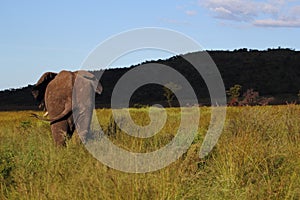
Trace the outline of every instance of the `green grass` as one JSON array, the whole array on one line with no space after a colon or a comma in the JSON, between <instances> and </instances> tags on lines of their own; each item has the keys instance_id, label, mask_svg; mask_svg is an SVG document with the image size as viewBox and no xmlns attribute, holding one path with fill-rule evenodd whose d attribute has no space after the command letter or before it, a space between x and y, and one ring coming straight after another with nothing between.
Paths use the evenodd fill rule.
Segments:
<instances>
[{"instance_id":1,"label":"green grass","mask_svg":"<svg viewBox=\"0 0 300 200\"><path fill-rule=\"evenodd\" d=\"M199 150L210 121L210 108L201 108L201 118L198 133L188 151L175 162L165 168L158 171L142 174L133 174L121 172L107 167L92 157L80 142L76 135L69 141L66 148L56 148L53 143L49 124L29 117L29 112L0 112L0 199L271 199L300 199L300 106L292 105L284 106L248 107L233 107L227 109L227 117L223 133L213 151L204 159L199 159ZM129 136L117 128L111 120L111 110L107 109L96 110L100 123L105 132L110 134L109 138L116 144L125 149L135 152L146 152L155 150L167 144L173 137L174 130L177 130L180 117L178 108L167 109L168 117L167 123L160 133L148 139L139 139ZM149 124L148 108L130 109L132 117L137 124L144 125Z\"/></svg>"}]
</instances>

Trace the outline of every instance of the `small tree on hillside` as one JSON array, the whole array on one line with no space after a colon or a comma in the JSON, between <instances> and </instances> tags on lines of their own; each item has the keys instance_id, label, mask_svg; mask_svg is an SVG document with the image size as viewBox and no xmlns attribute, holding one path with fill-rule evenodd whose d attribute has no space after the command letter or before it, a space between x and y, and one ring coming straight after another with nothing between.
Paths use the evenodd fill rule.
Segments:
<instances>
[{"instance_id":1,"label":"small tree on hillside","mask_svg":"<svg viewBox=\"0 0 300 200\"><path fill-rule=\"evenodd\" d=\"M229 103L227 103L231 106L236 105L238 105L238 99L240 95L240 91L242 87L242 86L237 84L235 85L228 90L227 89L226 93L229 97Z\"/></svg>"},{"instance_id":2,"label":"small tree on hillside","mask_svg":"<svg viewBox=\"0 0 300 200\"><path fill-rule=\"evenodd\" d=\"M172 102L175 96L174 93L175 92L181 89L182 88L181 86L176 84L172 82L168 82L170 83L165 84L164 89L164 95L167 99L167 100L169 107L172 107Z\"/></svg>"}]
</instances>

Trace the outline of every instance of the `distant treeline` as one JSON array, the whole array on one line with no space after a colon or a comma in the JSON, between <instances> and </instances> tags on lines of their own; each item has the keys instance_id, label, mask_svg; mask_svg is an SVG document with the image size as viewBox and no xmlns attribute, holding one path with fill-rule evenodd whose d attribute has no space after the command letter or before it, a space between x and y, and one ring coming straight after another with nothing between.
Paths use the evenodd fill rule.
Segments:
<instances>
[{"instance_id":1,"label":"distant treeline","mask_svg":"<svg viewBox=\"0 0 300 200\"><path fill-rule=\"evenodd\" d=\"M226 90L237 84L242 86L241 93L245 92L249 89L259 92L259 95L265 97L274 97L272 104L284 104L299 101L300 79L300 52L290 49L283 49L279 47L278 49L270 49L263 51L256 50L240 49L232 51L207 51L215 63L219 70L223 79ZM126 68L118 68L105 70L100 78L104 89L102 95L96 97L96 107L110 107L110 101L113 89L118 80L129 70L136 67L143 67L142 64L153 63L160 63L172 67L185 77L189 81L197 96L200 105L209 105L210 103L208 90L201 76L190 63L179 55L165 60L147 61L138 65L133 66ZM18 89L11 89L0 92L0 110L19 110L38 109L31 94L32 85ZM130 100L130 106L140 106L156 104L158 103L167 106L168 99L166 98L164 86L153 84L148 84L135 91ZM197 52L188 54L194 56L200 56L201 52ZM173 104L175 106L179 105L175 97ZM96 71L95 73L102 73Z\"/></svg>"}]
</instances>

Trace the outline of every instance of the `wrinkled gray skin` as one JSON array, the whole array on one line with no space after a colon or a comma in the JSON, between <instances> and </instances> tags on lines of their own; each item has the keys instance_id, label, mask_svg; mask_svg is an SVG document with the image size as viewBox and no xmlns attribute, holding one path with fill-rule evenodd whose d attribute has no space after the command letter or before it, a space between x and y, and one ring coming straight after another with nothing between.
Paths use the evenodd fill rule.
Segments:
<instances>
[{"instance_id":1,"label":"wrinkled gray skin","mask_svg":"<svg viewBox=\"0 0 300 200\"><path fill-rule=\"evenodd\" d=\"M48 72L42 75L42 76L35 85L32 91L33 96L39 104L39 108L45 107L48 113L49 118L48 119L35 115L34 116L43 120L50 121L52 136L57 146L66 146L66 139L71 137L76 128L80 137L84 143L86 142L90 128L90 124L94 107L95 92L99 94L102 92L102 87L98 80L94 76L94 75L86 71L77 71L73 72L69 71L62 71L57 74L52 72Z\"/></svg>"}]
</instances>

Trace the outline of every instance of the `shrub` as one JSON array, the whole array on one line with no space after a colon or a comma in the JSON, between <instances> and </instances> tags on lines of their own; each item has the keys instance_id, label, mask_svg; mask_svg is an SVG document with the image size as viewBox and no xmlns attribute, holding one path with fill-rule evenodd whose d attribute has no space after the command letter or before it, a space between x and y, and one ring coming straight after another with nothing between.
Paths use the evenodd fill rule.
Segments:
<instances>
[{"instance_id":1,"label":"shrub","mask_svg":"<svg viewBox=\"0 0 300 200\"><path fill-rule=\"evenodd\" d=\"M232 87L227 91L226 92L229 97L229 101L228 105L231 106L248 106L263 105L267 105L272 101L275 99L272 97L260 97L258 92L253 89L249 89L244 93L243 94L241 98L240 95L240 91L242 87L243 86L237 85L235 85Z\"/></svg>"},{"instance_id":2,"label":"shrub","mask_svg":"<svg viewBox=\"0 0 300 200\"><path fill-rule=\"evenodd\" d=\"M243 101L242 99L239 103L239 105L243 106L247 105L251 106L260 105L268 105L272 100L273 102L273 98L271 96L270 98L262 97L259 96L259 92L255 91L252 89L248 89L243 95Z\"/></svg>"}]
</instances>

